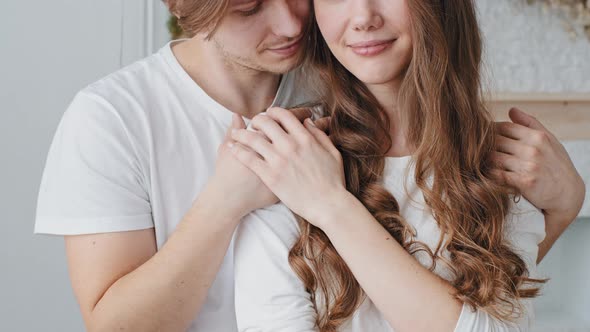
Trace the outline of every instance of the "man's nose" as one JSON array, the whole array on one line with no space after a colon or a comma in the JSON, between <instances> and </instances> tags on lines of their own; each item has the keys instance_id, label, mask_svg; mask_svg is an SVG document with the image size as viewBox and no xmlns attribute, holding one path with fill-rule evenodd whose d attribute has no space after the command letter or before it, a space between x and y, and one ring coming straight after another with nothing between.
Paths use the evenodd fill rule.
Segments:
<instances>
[{"instance_id":1,"label":"man's nose","mask_svg":"<svg viewBox=\"0 0 590 332\"><path fill-rule=\"evenodd\" d=\"M276 4L277 7L276 14L273 21L273 31L277 36L290 38L294 38L298 37L302 34L303 28L307 15L301 15L306 13L301 12L300 8L295 8L298 6L302 6L302 4L294 4L294 1L278 1ZM298 0L303 2L307 0Z\"/></svg>"}]
</instances>

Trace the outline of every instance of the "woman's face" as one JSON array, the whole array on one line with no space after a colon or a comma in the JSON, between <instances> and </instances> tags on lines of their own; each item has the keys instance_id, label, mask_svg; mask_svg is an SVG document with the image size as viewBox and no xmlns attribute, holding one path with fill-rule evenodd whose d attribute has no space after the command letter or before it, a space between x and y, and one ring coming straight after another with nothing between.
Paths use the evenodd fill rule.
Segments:
<instances>
[{"instance_id":1,"label":"woman's face","mask_svg":"<svg viewBox=\"0 0 590 332\"><path fill-rule=\"evenodd\" d=\"M341 64L361 81L368 85L379 84L397 83L403 79L403 75L412 57L412 45L409 12L407 7L406 0L314 0L314 5L318 26L331 51Z\"/></svg>"}]
</instances>

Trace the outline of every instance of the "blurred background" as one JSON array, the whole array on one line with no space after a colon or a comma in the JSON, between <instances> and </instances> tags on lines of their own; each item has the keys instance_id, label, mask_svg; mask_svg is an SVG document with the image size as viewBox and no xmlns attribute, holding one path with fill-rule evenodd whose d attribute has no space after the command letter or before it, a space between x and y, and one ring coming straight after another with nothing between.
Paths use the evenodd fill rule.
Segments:
<instances>
[{"instance_id":1,"label":"blurred background","mask_svg":"<svg viewBox=\"0 0 590 332\"><path fill-rule=\"evenodd\" d=\"M84 331L84 326L68 278L62 237L32 235L37 193L48 149L61 116L76 92L100 78L156 51L171 38L167 25L169 14L160 0L91 0L15 1L3 0L0 5L0 200L2 219L0 262L0 331ZM584 13L590 3L585 1L476 0L480 14L480 23L486 39L486 85L490 91L490 104L499 119L505 119L509 106L519 106L538 117L563 141L586 183L590 185L590 20ZM535 331L590 331L590 237L590 193L578 220L564 234L539 267L551 280L545 287L543 296L536 301L538 322ZM549 6L549 2L566 6L560 9Z\"/></svg>"}]
</instances>

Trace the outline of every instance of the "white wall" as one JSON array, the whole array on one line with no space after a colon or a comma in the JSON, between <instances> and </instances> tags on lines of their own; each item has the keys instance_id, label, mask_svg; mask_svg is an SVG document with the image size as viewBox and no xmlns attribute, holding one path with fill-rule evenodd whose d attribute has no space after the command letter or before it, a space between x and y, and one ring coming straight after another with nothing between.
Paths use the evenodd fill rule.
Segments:
<instances>
[{"instance_id":1,"label":"white wall","mask_svg":"<svg viewBox=\"0 0 590 332\"><path fill-rule=\"evenodd\" d=\"M59 120L75 93L86 85L146 54L146 42L144 38L146 0L52 0L13 1L1 0L0 6L0 211L2 211L0 253L0 331L84 331L83 323L69 284L64 254L63 241L60 237L36 236L32 235L37 193L41 175L48 149Z\"/></svg>"},{"instance_id":2,"label":"white wall","mask_svg":"<svg viewBox=\"0 0 590 332\"><path fill-rule=\"evenodd\" d=\"M60 118L75 93L86 85L160 47L168 38L165 27L166 13L159 0L52 0L12 1L5 0L0 3L0 171L0 210L3 214L0 251L0 295L1 331L83 331L83 324L69 284L64 255L63 241L60 237L37 236L32 235L37 192L48 148ZM558 25L535 9L526 9L527 15L533 14L533 22L507 5L513 0L476 0L485 14L481 18L489 41L488 50L497 80L497 90L514 92L535 91L561 92L565 91L590 92L588 53L590 43L581 40L571 44ZM574 316L584 310L590 312L588 288L582 278L590 277L588 264L569 265L574 256L583 262L590 250L583 240L590 238L590 224L587 220L576 223L561 240L542 266L554 279L547 290L548 296L541 304L541 309L564 308ZM546 39L535 42L526 31ZM565 294L574 300L566 303Z\"/></svg>"},{"instance_id":3,"label":"white wall","mask_svg":"<svg viewBox=\"0 0 590 332\"><path fill-rule=\"evenodd\" d=\"M544 13L541 5L527 6L524 0L476 0L480 14L480 24L487 42L486 47L487 62L492 73L492 90L500 92L522 93L539 92L562 93L590 93L590 42L583 34L573 41L564 28L561 18L551 13Z\"/></svg>"}]
</instances>

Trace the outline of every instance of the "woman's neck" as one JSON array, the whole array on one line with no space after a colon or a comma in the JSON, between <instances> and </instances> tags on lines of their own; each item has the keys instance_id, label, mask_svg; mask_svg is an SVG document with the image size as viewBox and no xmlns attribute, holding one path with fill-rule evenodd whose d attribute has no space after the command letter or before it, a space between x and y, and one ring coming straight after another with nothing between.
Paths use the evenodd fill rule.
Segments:
<instances>
[{"instance_id":1,"label":"woman's neck","mask_svg":"<svg viewBox=\"0 0 590 332\"><path fill-rule=\"evenodd\" d=\"M398 96L401 82L394 81L382 84L367 84L368 88L375 97L381 106L386 112L390 120L390 129L389 134L392 141L392 147L387 151L386 156L395 157L404 156L412 154L414 149L408 141L408 132L409 126L406 114L400 110L398 102Z\"/></svg>"}]
</instances>

